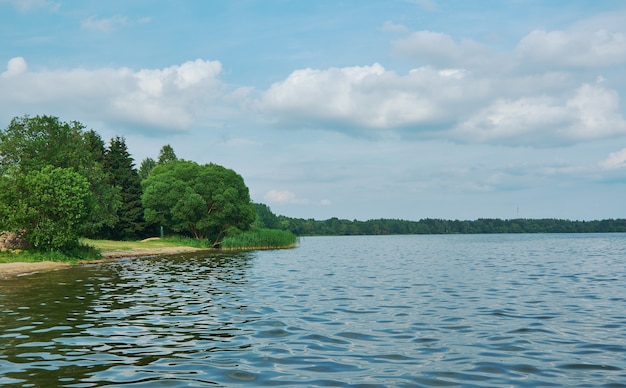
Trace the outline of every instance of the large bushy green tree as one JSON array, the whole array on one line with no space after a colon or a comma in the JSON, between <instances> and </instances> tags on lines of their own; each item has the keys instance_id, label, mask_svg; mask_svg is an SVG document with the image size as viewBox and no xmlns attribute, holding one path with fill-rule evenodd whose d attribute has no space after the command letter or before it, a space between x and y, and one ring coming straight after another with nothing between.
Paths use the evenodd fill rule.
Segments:
<instances>
[{"instance_id":1,"label":"large bushy green tree","mask_svg":"<svg viewBox=\"0 0 626 388\"><path fill-rule=\"evenodd\" d=\"M18 233L22 236L35 248L46 251L59 250L69 250L78 244L79 233L93 206L93 198L87 179L69 168L59 168L48 165L39 170L34 170L12 177L6 176L2 177L0 199L4 204L0 210L1 225L2 229Z\"/></svg>"},{"instance_id":2,"label":"large bushy green tree","mask_svg":"<svg viewBox=\"0 0 626 388\"><path fill-rule=\"evenodd\" d=\"M207 239L216 247L229 229L248 230L257 215L250 200L249 191L242 177L233 170L214 164L200 165L194 162L181 160L174 160L156 166L142 184L144 191L142 198L146 221L160 224L178 232L187 232L199 239Z\"/></svg>"},{"instance_id":3,"label":"large bushy green tree","mask_svg":"<svg viewBox=\"0 0 626 388\"><path fill-rule=\"evenodd\" d=\"M43 115L32 117L26 116L13 118L6 129L0 131L0 175L4 181L3 186L4 191L14 191L19 178L31 173L43 171L48 166L64 169L69 169L87 180L94 204L88 208L89 212L82 224L81 233L93 235L105 225L113 226L117 219L117 210L120 205L120 191L108 183L108 177L102 166L102 141L94 131L84 131L85 127L77 121L63 122L56 117Z\"/></svg>"}]
</instances>

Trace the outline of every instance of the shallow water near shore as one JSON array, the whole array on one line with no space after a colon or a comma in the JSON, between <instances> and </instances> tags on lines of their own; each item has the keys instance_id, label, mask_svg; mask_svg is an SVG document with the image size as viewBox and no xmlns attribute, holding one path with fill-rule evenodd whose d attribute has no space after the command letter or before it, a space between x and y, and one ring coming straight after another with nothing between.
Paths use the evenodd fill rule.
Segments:
<instances>
[{"instance_id":1,"label":"shallow water near shore","mask_svg":"<svg viewBox=\"0 0 626 388\"><path fill-rule=\"evenodd\" d=\"M482 235L307 237L297 249L238 253L197 252L163 257L130 259L0 280L0 385L30 387L68 387L117 386L150 387L252 386L358 386L362 387L517 386L626 386L626 234L543 234L535 235Z\"/></svg>"}]
</instances>

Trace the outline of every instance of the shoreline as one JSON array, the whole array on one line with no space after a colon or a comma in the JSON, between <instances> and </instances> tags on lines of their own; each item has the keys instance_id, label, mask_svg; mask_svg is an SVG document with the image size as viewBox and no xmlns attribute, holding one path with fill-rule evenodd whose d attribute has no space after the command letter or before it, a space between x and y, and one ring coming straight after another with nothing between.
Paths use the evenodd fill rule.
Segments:
<instances>
[{"instance_id":1,"label":"shoreline","mask_svg":"<svg viewBox=\"0 0 626 388\"><path fill-rule=\"evenodd\" d=\"M205 250L207 248L197 248L185 246L180 246L176 247L142 248L136 248L128 250L124 250L103 252L101 259L79 261L77 265L95 264L123 258L135 258L160 255L164 255ZM68 262L42 261L38 262L18 262L0 263L0 280L30 275L48 271L54 271L71 267L73 265Z\"/></svg>"}]
</instances>

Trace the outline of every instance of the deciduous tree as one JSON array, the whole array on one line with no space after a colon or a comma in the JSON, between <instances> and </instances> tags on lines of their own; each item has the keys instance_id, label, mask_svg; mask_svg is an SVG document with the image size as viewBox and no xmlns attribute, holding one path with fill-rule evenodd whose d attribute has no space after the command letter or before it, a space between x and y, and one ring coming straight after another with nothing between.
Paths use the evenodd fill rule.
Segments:
<instances>
[{"instance_id":1,"label":"deciduous tree","mask_svg":"<svg viewBox=\"0 0 626 388\"><path fill-rule=\"evenodd\" d=\"M67 250L77 245L80 231L93 206L93 199L87 179L70 169L46 166L39 170L34 170L17 176L10 186L10 190L3 191L0 195L0 200L4 201L1 229L19 233L35 248L48 251L55 250ZM4 177L4 183L8 182L8 177Z\"/></svg>"},{"instance_id":2,"label":"deciduous tree","mask_svg":"<svg viewBox=\"0 0 626 388\"><path fill-rule=\"evenodd\" d=\"M145 211L145 217L148 222L159 223L175 231L186 231L198 239L208 239L217 246L229 227L247 231L257 215L250 200L249 192L241 176L232 170L215 164L199 165L193 162L179 160L156 166L147 179L142 182L144 192L142 199Z\"/></svg>"},{"instance_id":3,"label":"deciduous tree","mask_svg":"<svg viewBox=\"0 0 626 388\"><path fill-rule=\"evenodd\" d=\"M120 204L119 191L107 183L108 178L102 167L102 141L94 131L84 132L85 127L77 121L63 122L56 117L43 115L32 117L26 116L13 118L6 130L0 130L0 176L13 177L5 182L6 190L12 190L11 184L15 183L18 177L34 172L41 171L48 166L60 168L68 168L84 177L88 182L94 201L91 211L82 226L85 234L93 234L106 225L113 225L116 221L116 212Z\"/></svg>"}]
</instances>

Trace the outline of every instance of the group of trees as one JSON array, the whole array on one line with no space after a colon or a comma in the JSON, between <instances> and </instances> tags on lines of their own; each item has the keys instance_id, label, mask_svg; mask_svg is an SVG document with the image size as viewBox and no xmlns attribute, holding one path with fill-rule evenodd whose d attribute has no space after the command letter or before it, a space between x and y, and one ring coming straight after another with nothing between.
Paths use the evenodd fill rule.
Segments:
<instances>
[{"instance_id":1,"label":"group of trees","mask_svg":"<svg viewBox=\"0 0 626 388\"><path fill-rule=\"evenodd\" d=\"M415 221L388 219L362 221L333 218L323 221L276 216L266 205L251 203L248 189L241 176L234 171L215 164L200 165L194 162L178 159L171 146L166 145L161 149L157 160L145 158L137 171L123 137L113 137L107 145L95 131L87 129L79 122L63 122L52 116L23 117L13 118L6 130L0 130L0 232L12 232L19 235L35 248L43 250L69 250L77 245L79 236L120 240L141 238L156 234L160 228L206 241L217 247L223 237L254 227L285 230L297 235L368 235L393 234L497 233L626 232L626 220L574 221L551 219L480 219L473 221L430 219Z\"/></svg>"},{"instance_id":2,"label":"group of trees","mask_svg":"<svg viewBox=\"0 0 626 388\"><path fill-rule=\"evenodd\" d=\"M57 117L47 116L13 118L6 130L0 130L0 231L17 233L36 249L68 251L77 245L79 236L120 240L141 238L151 235L160 227L201 239L210 239L215 246L228 231L247 230L257 217L243 179L235 171L213 164L203 165L178 159L171 146L167 145L162 148L157 162L147 157L137 171L123 137L113 137L107 145L95 131L87 129L79 122L61 122Z\"/></svg>"},{"instance_id":3,"label":"group of trees","mask_svg":"<svg viewBox=\"0 0 626 388\"><path fill-rule=\"evenodd\" d=\"M278 216L262 211L259 216L263 215L263 219L277 229L286 230L298 235L378 235L401 234L459 234L504 233L588 233L611 232L626 232L626 219L613 219L590 221L574 221L558 219L512 219L508 220L496 219L480 219L469 221L434 219L424 219L417 221L412 221L393 219L379 219L363 221L333 218L321 221L312 219L301 219Z\"/></svg>"}]
</instances>

